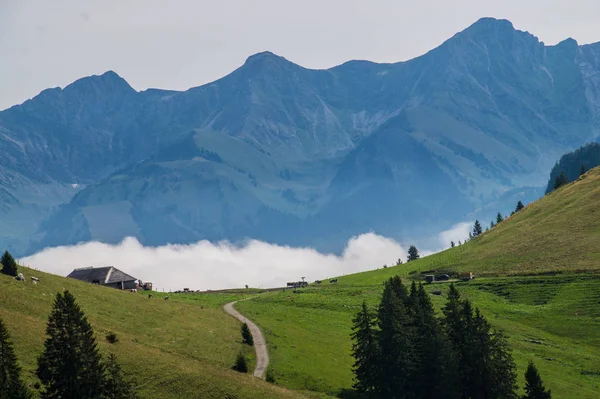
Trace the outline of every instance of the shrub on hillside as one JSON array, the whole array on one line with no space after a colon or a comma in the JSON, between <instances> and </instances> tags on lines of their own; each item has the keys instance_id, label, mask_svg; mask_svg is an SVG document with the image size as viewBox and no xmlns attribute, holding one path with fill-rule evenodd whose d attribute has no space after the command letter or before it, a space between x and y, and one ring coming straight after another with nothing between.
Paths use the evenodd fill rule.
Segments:
<instances>
[{"instance_id":1,"label":"shrub on hillside","mask_svg":"<svg viewBox=\"0 0 600 399\"><path fill-rule=\"evenodd\" d=\"M244 343L248 345L253 346L254 342L253 341L253 337L247 324L245 323L244 322L241 328L241 332L242 338Z\"/></svg>"},{"instance_id":2,"label":"shrub on hillside","mask_svg":"<svg viewBox=\"0 0 600 399\"><path fill-rule=\"evenodd\" d=\"M267 369L265 380L270 383L274 383L276 382L274 374L271 370L272 369Z\"/></svg>"},{"instance_id":3,"label":"shrub on hillside","mask_svg":"<svg viewBox=\"0 0 600 399\"><path fill-rule=\"evenodd\" d=\"M112 332L111 332L106 335L106 339L109 343L114 344L118 342L118 338L116 334Z\"/></svg>"},{"instance_id":4,"label":"shrub on hillside","mask_svg":"<svg viewBox=\"0 0 600 399\"><path fill-rule=\"evenodd\" d=\"M235 365L231 368L234 370L243 373L247 373L248 371L247 361L246 358L242 352L239 352L236 358Z\"/></svg>"}]
</instances>

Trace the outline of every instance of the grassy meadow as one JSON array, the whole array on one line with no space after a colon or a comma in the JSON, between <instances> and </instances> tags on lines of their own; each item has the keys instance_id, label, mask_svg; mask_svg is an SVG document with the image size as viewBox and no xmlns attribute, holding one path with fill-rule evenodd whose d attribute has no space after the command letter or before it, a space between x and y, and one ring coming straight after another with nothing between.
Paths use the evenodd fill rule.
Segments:
<instances>
[{"instance_id":1,"label":"grassy meadow","mask_svg":"<svg viewBox=\"0 0 600 399\"><path fill-rule=\"evenodd\" d=\"M308 389L335 395L352 386L351 319L364 299L371 305L377 304L383 288L382 283L391 276L399 275L409 284L412 280L423 281L423 275L432 272L442 273L473 272L477 279L467 282L457 282L459 290L479 307L495 327L506 331L517 364L521 387L527 362L533 359L556 398L597 398L600 389L600 258L600 168L589 172L578 180L529 205L491 230L466 244L402 265L339 277L338 285L311 286L298 292L266 293L239 304L237 308L259 324L265 333L270 350L273 371L280 383L292 389ZM437 282L426 287L431 292L441 290L443 295L431 295L438 309L443 306L448 283Z\"/></svg>"},{"instance_id":2,"label":"grassy meadow","mask_svg":"<svg viewBox=\"0 0 600 399\"><path fill-rule=\"evenodd\" d=\"M135 377L142 398L277 398L300 398L305 396L246 375L230 370L238 351L245 350L253 363L254 351L241 343L240 324L220 309L222 303L245 297L237 293L217 294L188 298L171 295L169 301L162 300L163 294L154 293L152 299L141 293L136 294L98 286L22 268L27 281L21 282L0 273L0 314L12 336L18 358L24 370L24 377L31 387L35 381L36 358L43 350L46 322L56 293L67 289L73 293L94 328L101 352L105 355L115 352L125 371ZM104 337L108 332L115 332L119 340L116 344L109 344ZM40 277L40 283L35 285L30 281L31 276Z\"/></svg>"}]
</instances>

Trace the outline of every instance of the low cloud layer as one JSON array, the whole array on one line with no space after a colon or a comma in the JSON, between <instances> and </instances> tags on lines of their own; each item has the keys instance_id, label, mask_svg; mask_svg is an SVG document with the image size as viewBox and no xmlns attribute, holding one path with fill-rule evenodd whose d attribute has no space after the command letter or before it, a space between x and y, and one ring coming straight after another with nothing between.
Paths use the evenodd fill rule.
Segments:
<instances>
[{"instance_id":1,"label":"low cloud layer","mask_svg":"<svg viewBox=\"0 0 600 399\"><path fill-rule=\"evenodd\" d=\"M186 288L203 290L242 287L247 284L252 287L268 288L283 286L289 281L297 281L304 277L310 281L375 269L385 264L393 264L399 258L406 259L406 247L395 241L372 233L367 233L350 239L342 255L324 254L310 248L295 248L251 240L241 247L227 242L214 243L203 241L188 245L168 245L156 247L144 247L134 238L127 238L117 245L92 242L69 246L50 248L19 261L23 264L48 272L65 276L77 267L112 265L144 281L152 281L157 289L166 291ZM464 239L470 224L459 224L450 230L440 233L436 240L442 248L448 246L450 240ZM423 250L423 256L436 250Z\"/></svg>"}]
</instances>

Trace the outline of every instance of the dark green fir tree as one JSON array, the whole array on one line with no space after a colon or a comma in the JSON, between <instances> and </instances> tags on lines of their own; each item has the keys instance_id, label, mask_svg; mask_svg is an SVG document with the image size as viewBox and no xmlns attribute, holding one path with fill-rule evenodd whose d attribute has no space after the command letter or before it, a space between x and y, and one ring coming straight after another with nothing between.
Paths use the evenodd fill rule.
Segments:
<instances>
[{"instance_id":1,"label":"dark green fir tree","mask_svg":"<svg viewBox=\"0 0 600 399\"><path fill-rule=\"evenodd\" d=\"M45 342L43 354L38 358L38 365L37 374L44 387L41 397L45 399L75 398L82 399L102 399L104 376L104 369L94 336L92 328L83 312L69 291L65 291L64 294L57 293L48 322L46 332L48 337Z\"/></svg>"},{"instance_id":2,"label":"dark green fir tree","mask_svg":"<svg viewBox=\"0 0 600 399\"><path fill-rule=\"evenodd\" d=\"M243 322L241 329L241 333L243 342L248 345L253 346L254 344L253 337L249 328L247 324Z\"/></svg>"},{"instance_id":3,"label":"dark green fir tree","mask_svg":"<svg viewBox=\"0 0 600 399\"><path fill-rule=\"evenodd\" d=\"M352 352L354 359L353 371L355 376L354 388L359 392L366 393L372 393L376 391L379 377L379 361L380 355L375 328L376 324L375 315L369 308L364 301L360 310L353 320L353 330L351 337L353 341Z\"/></svg>"},{"instance_id":4,"label":"dark green fir tree","mask_svg":"<svg viewBox=\"0 0 600 399\"><path fill-rule=\"evenodd\" d=\"M21 369L18 363L10 337L9 333L2 319L0 317L0 399L26 399L31 397L30 393L21 379Z\"/></svg>"},{"instance_id":5,"label":"dark green fir tree","mask_svg":"<svg viewBox=\"0 0 600 399\"><path fill-rule=\"evenodd\" d=\"M7 251L5 251L0 261L2 265L1 273L11 276L17 276L18 272L18 266L15 260L11 254Z\"/></svg>"},{"instance_id":6,"label":"dark green fir tree","mask_svg":"<svg viewBox=\"0 0 600 399\"><path fill-rule=\"evenodd\" d=\"M551 399L551 391L546 389L543 384L543 382L537 369L533 362L529 362L525 375L525 379L526 383L525 388L525 395L522 396L522 399Z\"/></svg>"},{"instance_id":7,"label":"dark green fir tree","mask_svg":"<svg viewBox=\"0 0 600 399\"><path fill-rule=\"evenodd\" d=\"M137 399L137 396L134 383L126 377L114 354L110 354L105 365L104 386L104 395L103 399Z\"/></svg>"}]
</instances>

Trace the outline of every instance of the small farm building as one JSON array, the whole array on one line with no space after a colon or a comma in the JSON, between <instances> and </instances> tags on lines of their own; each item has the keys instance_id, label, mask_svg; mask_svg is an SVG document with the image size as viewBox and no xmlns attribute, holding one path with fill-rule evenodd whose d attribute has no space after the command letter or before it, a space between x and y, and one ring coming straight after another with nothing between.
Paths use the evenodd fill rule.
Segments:
<instances>
[{"instance_id":1,"label":"small farm building","mask_svg":"<svg viewBox=\"0 0 600 399\"><path fill-rule=\"evenodd\" d=\"M107 266L105 267L91 267L79 268L72 271L67 277L95 284L102 285L124 290L132 289L136 288L137 279L123 272L112 266Z\"/></svg>"}]
</instances>

